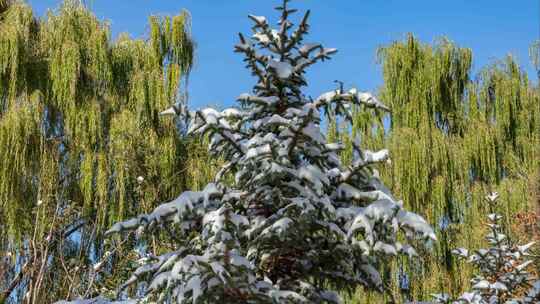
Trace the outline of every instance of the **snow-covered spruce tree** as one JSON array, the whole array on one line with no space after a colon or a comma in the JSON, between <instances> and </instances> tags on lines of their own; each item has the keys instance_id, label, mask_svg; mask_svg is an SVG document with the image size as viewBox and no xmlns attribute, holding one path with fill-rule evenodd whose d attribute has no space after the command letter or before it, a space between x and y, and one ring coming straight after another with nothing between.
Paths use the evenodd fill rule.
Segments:
<instances>
[{"instance_id":1,"label":"snow-covered spruce tree","mask_svg":"<svg viewBox=\"0 0 540 304\"><path fill-rule=\"evenodd\" d=\"M339 117L350 123L352 107L368 107L389 110L371 94L340 88L313 99L302 94L301 87L307 85L304 75L306 68L329 57L337 51L314 43L303 43L308 29L309 10L294 30L289 17L295 10L289 9L286 0L278 9L281 13L278 29L272 29L265 17L252 15L254 35L249 40L240 33L240 42L234 49L245 56L245 62L257 80L252 93L239 95L240 107L220 111L210 108L189 112L184 105L175 105L161 114L178 115L187 121L190 135L210 136L209 151L225 161L213 183L207 185L203 191L184 192L176 199L157 207L153 212L114 225L107 234L135 231L141 236L167 230L178 239L178 247L173 251L149 256L120 290L130 285L144 289L142 300L171 303L337 303L341 302L337 292L355 290L358 286L383 291L383 283L378 269L389 257L401 254L415 256L415 249L407 242L413 239L435 240L434 232L421 216L404 210L401 201L397 201L380 181L371 165L389 158L387 150L375 152L360 149L357 142L354 146L355 159L348 167L342 163L338 154L345 145L327 142L321 130L321 116L331 119Z\"/></svg>"},{"instance_id":2,"label":"snow-covered spruce tree","mask_svg":"<svg viewBox=\"0 0 540 304\"><path fill-rule=\"evenodd\" d=\"M534 242L523 245L514 245L503 232L500 223L502 217L494 211L499 193L494 192L485 197L491 213L487 215L489 231L485 238L491 247L475 250L472 254L465 248L454 249L452 253L470 263L478 270L478 274L471 280L472 286L471 291L463 293L457 300L452 301L447 294L439 294L433 295L437 303L473 303L477 304L522 303L540 303L540 280L532 283L536 278L527 270L532 261L527 259L530 249Z\"/></svg>"}]
</instances>

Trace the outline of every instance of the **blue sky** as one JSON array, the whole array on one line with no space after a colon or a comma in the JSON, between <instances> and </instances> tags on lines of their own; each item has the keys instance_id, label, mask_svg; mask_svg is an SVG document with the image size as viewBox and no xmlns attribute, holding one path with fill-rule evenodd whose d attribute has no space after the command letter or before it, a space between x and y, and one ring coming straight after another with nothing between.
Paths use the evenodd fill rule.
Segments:
<instances>
[{"instance_id":1,"label":"blue sky","mask_svg":"<svg viewBox=\"0 0 540 304\"><path fill-rule=\"evenodd\" d=\"M311 34L307 40L313 42L321 42L327 47L337 47L339 51L332 60L313 67L307 75L310 84L305 93L315 96L320 93L334 88L333 81L337 79L363 90L376 91L382 82L382 71L376 60L375 54L378 47L404 38L408 32L412 32L425 42L432 42L444 35L460 45L473 49L474 71L510 53L517 57L523 68L534 78L528 54L529 45L539 37L540 19L540 5L538 0L509 1L505 0L449 0L445 1L405 0L343 0L339 1L321 0L295 0L291 5L302 10L311 9ZM240 55L232 52L239 31L249 34L251 22L246 18L247 14L267 15L272 23L277 20L277 14L272 8L279 4L279 0L151 0L89 0L90 6L99 18L110 21L114 37L121 32L129 32L132 37L145 37L148 33L147 17L152 14L165 15L175 14L184 8L191 12L194 38L197 43L196 64L191 74L189 87L191 107L199 107L207 105L231 106L239 94L249 91L255 81L243 66ZM38 15L43 15L47 9L57 7L61 0L28 0Z\"/></svg>"}]
</instances>

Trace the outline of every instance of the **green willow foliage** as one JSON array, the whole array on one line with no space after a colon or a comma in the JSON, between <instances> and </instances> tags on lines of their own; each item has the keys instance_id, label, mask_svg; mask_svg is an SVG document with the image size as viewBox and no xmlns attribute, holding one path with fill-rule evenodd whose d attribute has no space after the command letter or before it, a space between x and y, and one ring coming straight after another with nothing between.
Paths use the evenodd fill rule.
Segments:
<instances>
[{"instance_id":1,"label":"green willow foliage","mask_svg":"<svg viewBox=\"0 0 540 304\"><path fill-rule=\"evenodd\" d=\"M0 0L0 232L0 265L6 252L11 252L12 274L0 275L0 293L25 261L35 262L43 254L51 254L50 276L48 296L68 282L62 276L55 278L54 267L60 267L59 256L73 257L84 265L91 263L90 254L101 254L103 245L98 242L101 231L111 223L136 214L150 211L156 203L170 199L187 188L196 188L210 178L212 169L206 162L204 170L193 169L203 165L206 155L199 153L201 143L182 139L178 133L183 131L177 123L159 118L158 113L172 103L184 100L186 95L181 91L193 63L194 44L190 34L190 16L186 11L171 17L152 16L149 20L149 39L132 39L125 33L112 41L109 25L99 19L78 0L67 0L56 10L39 19L35 17L29 5L21 1ZM85 222L77 245L61 238L81 221ZM36 288L32 282L24 281L25 288ZM28 275L32 281L37 276L30 268ZM42 284L40 293L48 289ZM53 240L45 241L48 234Z\"/></svg>"},{"instance_id":2,"label":"green willow foliage","mask_svg":"<svg viewBox=\"0 0 540 304\"><path fill-rule=\"evenodd\" d=\"M384 84L379 95L392 109L391 117L379 117L375 120L366 115L357 115L353 135L358 134L366 146L376 149L384 146L389 147L392 162L379 169L384 181L413 210L426 216L429 222L438 227L439 242L434 245L434 254L425 254L421 263L404 260L390 266L402 270L403 276L387 278L396 297L404 299L430 299L430 293L442 290L452 293L458 293L468 286L472 271L470 267L454 260L450 252L453 248L482 245L484 228L481 220L487 209L482 199L487 190L498 191L508 204L501 206L506 219L506 229L511 231L511 220L517 212L535 209L537 185L540 181L540 100L537 88L532 86L526 75L511 56L484 68L475 79L471 79L472 54L471 49L461 48L444 38L432 46L420 42L410 34L405 41L395 42L380 49L378 55L383 68ZM376 296L358 299L360 304L367 300L375 301ZM388 128L385 132L383 127L386 121Z\"/></svg>"},{"instance_id":3,"label":"green willow foliage","mask_svg":"<svg viewBox=\"0 0 540 304\"><path fill-rule=\"evenodd\" d=\"M539 77L540 79L540 40L535 40L531 45L529 49L529 56L532 63L534 67L537 72L537 77Z\"/></svg>"},{"instance_id":4,"label":"green willow foliage","mask_svg":"<svg viewBox=\"0 0 540 304\"><path fill-rule=\"evenodd\" d=\"M125 33L112 43L108 25L98 19L77 1L67 1L55 12L51 12L42 20L36 20L29 5L18 2L13 4L2 14L0 24L0 156L0 203L3 221L12 236L19 236L31 223L31 208L41 199L44 206L55 205L58 201L74 203L83 206L86 214L95 214L100 227L130 215L137 202L130 195L136 186L135 179L139 175L145 178L145 198L150 201L176 193L183 183L176 169L180 166L182 147L174 125L158 118L158 111L178 99L181 79L189 72L193 59L193 43L189 35L189 16L186 12L174 17L150 17L150 40L130 39ZM50 161L58 163L58 168L51 170L43 166Z\"/></svg>"}]
</instances>

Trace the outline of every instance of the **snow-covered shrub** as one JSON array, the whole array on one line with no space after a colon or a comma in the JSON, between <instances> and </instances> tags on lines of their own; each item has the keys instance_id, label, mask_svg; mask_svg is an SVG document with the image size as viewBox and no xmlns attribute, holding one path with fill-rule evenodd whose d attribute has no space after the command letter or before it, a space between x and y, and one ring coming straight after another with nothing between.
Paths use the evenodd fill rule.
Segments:
<instances>
[{"instance_id":1,"label":"snow-covered shrub","mask_svg":"<svg viewBox=\"0 0 540 304\"><path fill-rule=\"evenodd\" d=\"M415 256L416 252L408 240L435 240L434 232L421 216L405 210L402 205L380 181L372 165L388 159L388 150L372 151L360 149L358 141L354 145L354 161L348 166L341 162L339 152L344 149L344 144L328 142L321 128L322 119L340 117L351 124L352 107L390 110L369 93L339 88L314 99L303 94L301 88L307 84L304 75L307 68L328 58L338 50L315 43L303 43L308 30L308 11L294 30L289 17L295 10L289 9L285 0L278 10L282 13L276 29L272 29L265 17L251 15L254 33L250 39L240 33L240 42L234 49L244 55L246 64L257 80L252 92L238 96L240 106L220 111L210 108L190 112L183 105L175 105L161 114L178 116L188 122L188 135L204 135L210 138L209 151L225 161L214 181L203 190L185 192L173 201L161 205L152 212L115 225L108 231L109 235L133 230L141 235L170 230L181 242L175 250L158 256L149 255L147 260L119 290L137 283L147 287L141 300L190 303L341 303L338 291L354 291L358 286L383 291L383 283L378 268L395 255Z\"/></svg>"},{"instance_id":2,"label":"snow-covered shrub","mask_svg":"<svg viewBox=\"0 0 540 304\"><path fill-rule=\"evenodd\" d=\"M478 270L478 274L471 280L471 291L466 292L453 302L447 294L439 294L433 295L437 303L475 303L479 304L490 303L540 303L540 281L532 282L536 279L529 271L532 261L528 259L530 249L534 242L523 245L514 245L503 232L500 223L502 217L494 211L498 197L498 193L492 193L485 197L491 213L487 215L489 232L486 236L486 240L490 246L489 248L475 250L470 253L468 249L460 248L453 250L453 254L473 265Z\"/></svg>"}]
</instances>

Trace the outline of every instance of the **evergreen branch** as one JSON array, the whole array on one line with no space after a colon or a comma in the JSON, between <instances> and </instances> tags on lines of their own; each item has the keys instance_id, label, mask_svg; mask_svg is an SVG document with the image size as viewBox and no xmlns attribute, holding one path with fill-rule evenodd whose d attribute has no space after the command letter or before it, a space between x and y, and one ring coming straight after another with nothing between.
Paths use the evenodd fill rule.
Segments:
<instances>
[{"instance_id":1,"label":"evergreen branch","mask_svg":"<svg viewBox=\"0 0 540 304\"><path fill-rule=\"evenodd\" d=\"M313 112L313 108L310 108L307 115L305 116L300 125L294 132L294 135L290 144L289 145L287 152L289 159L293 159L293 155L292 154L297 143L301 136L302 131L308 124L312 119Z\"/></svg>"},{"instance_id":2,"label":"evergreen branch","mask_svg":"<svg viewBox=\"0 0 540 304\"><path fill-rule=\"evenodd\" d=\"M245 152L242 148L236 141L234 138L230 138L229 134L225 134L222 130L221 128L216 127L212 124L208 124L207 120L201 112L202 111L196 111L196 115L198 115L204 123L201 127L205 125L207 126L211 126L212 130L216 132L225 139L240 153L244 156ZM231 131L233 130L229 130L227 131Z\"/></svg>"},{"instance_id":3,"label":"evergreen branch","mask_svg":"<svg viewBox=\"0 0 540 304\"><path fill-rule=\"evenodd\" d=\"M295 12L297 10L288 10L287 6L288 2L288 0L284 0L282 6L277 8L277 9L282 11L282 14L279 21L280 27L279 35L280 39L281 45L286 45L288 38L287 32L288 30L292 25L288 20L288 15L291 13ZM282 60L284 59L285 54L288 50L284 50L281 54Z\"/></svg>"},{"instance_id":4,"label":"evergreen branch","mask_svg":"<svg viewBox=\"0 0 540 304\"><path fill-rule=\"evenodd\" d=\"M276 40L272 32L272 30L268 24L266 20L266 18L252 15L248 15L248 17L254 21L255 23L254 29L260 29L260 32L267 37L268 41L268 43L261 43L261 45L265 48L267 48L277 53L281 53L281 46Z\"/></svg>"},{"instance_id":5,"label":"evergreen branch","mask_svg":"<svg viewBox=\"0 0 540 304\"><path fill-rule=\"evenodd\" d=\"M307 10L304 16L297 29L291 36L291 38L289 42L285 47L284 52L288 52L299 43L303 40L304 35L307 34L309 29L308 20L310 14L310 10Z\"/></svg>"},{"instance_id":6,"label":"evergreen branch","mask_svg":"<svg viewBox=\"0 0 540 304\"><path fill-rule=\"evenodd\" d=\"M257 53L246 40L242 33L239 33L240 43L235 46L235 52L239 52L244 53L246 57L244 60L248 62L247 67L251 69L252 74L258 77L260 83L267 83L264 71L257 64L265 65L267 60L265 56L259 55Z\"/></svg>"},{"instance_id":7,"label":"evergreen branch","mask_svg":"<svg viewBox=\"0 0 540 304\"><path fill-rule=\"evenodd\" d=\"M214 180L216 183L221 182L221 181L226 173L231 169L238 163L238 159L231 161L222 166L222 167L218 172L216 175Z\"/></svg>"},{"instance_id":8,"label":"evergreen branch","mask_svg":"<svg viewBox=\"0 0 540 304\"><path fill-rule=\"evenodd\" d=\"M340 182L347 183L353 177L363 169L368 166L374 164L382 162L388 159L389 155L388 150L382 150L378 152L373 152L366 150L367 151L362 151L364 155L360 155L358 159L355 160L349 167L349 169L341 173Z\"/></svg>"},{"instance_id":9,"label":"evergreen branch","mask_svg":"<svg viewBox=\"0 0 540 304\"><path fill-rule=\"evenodd\" d=\"M330 55L331 55L337 52L337 49L333 48L322 48L317 55L308 59L303 60L297 64L294 68L294 72L298 73L299 74L303 73L306 68L322 60L323 61L326 59L330 59Z\"/></svg>"}]
</instances>

